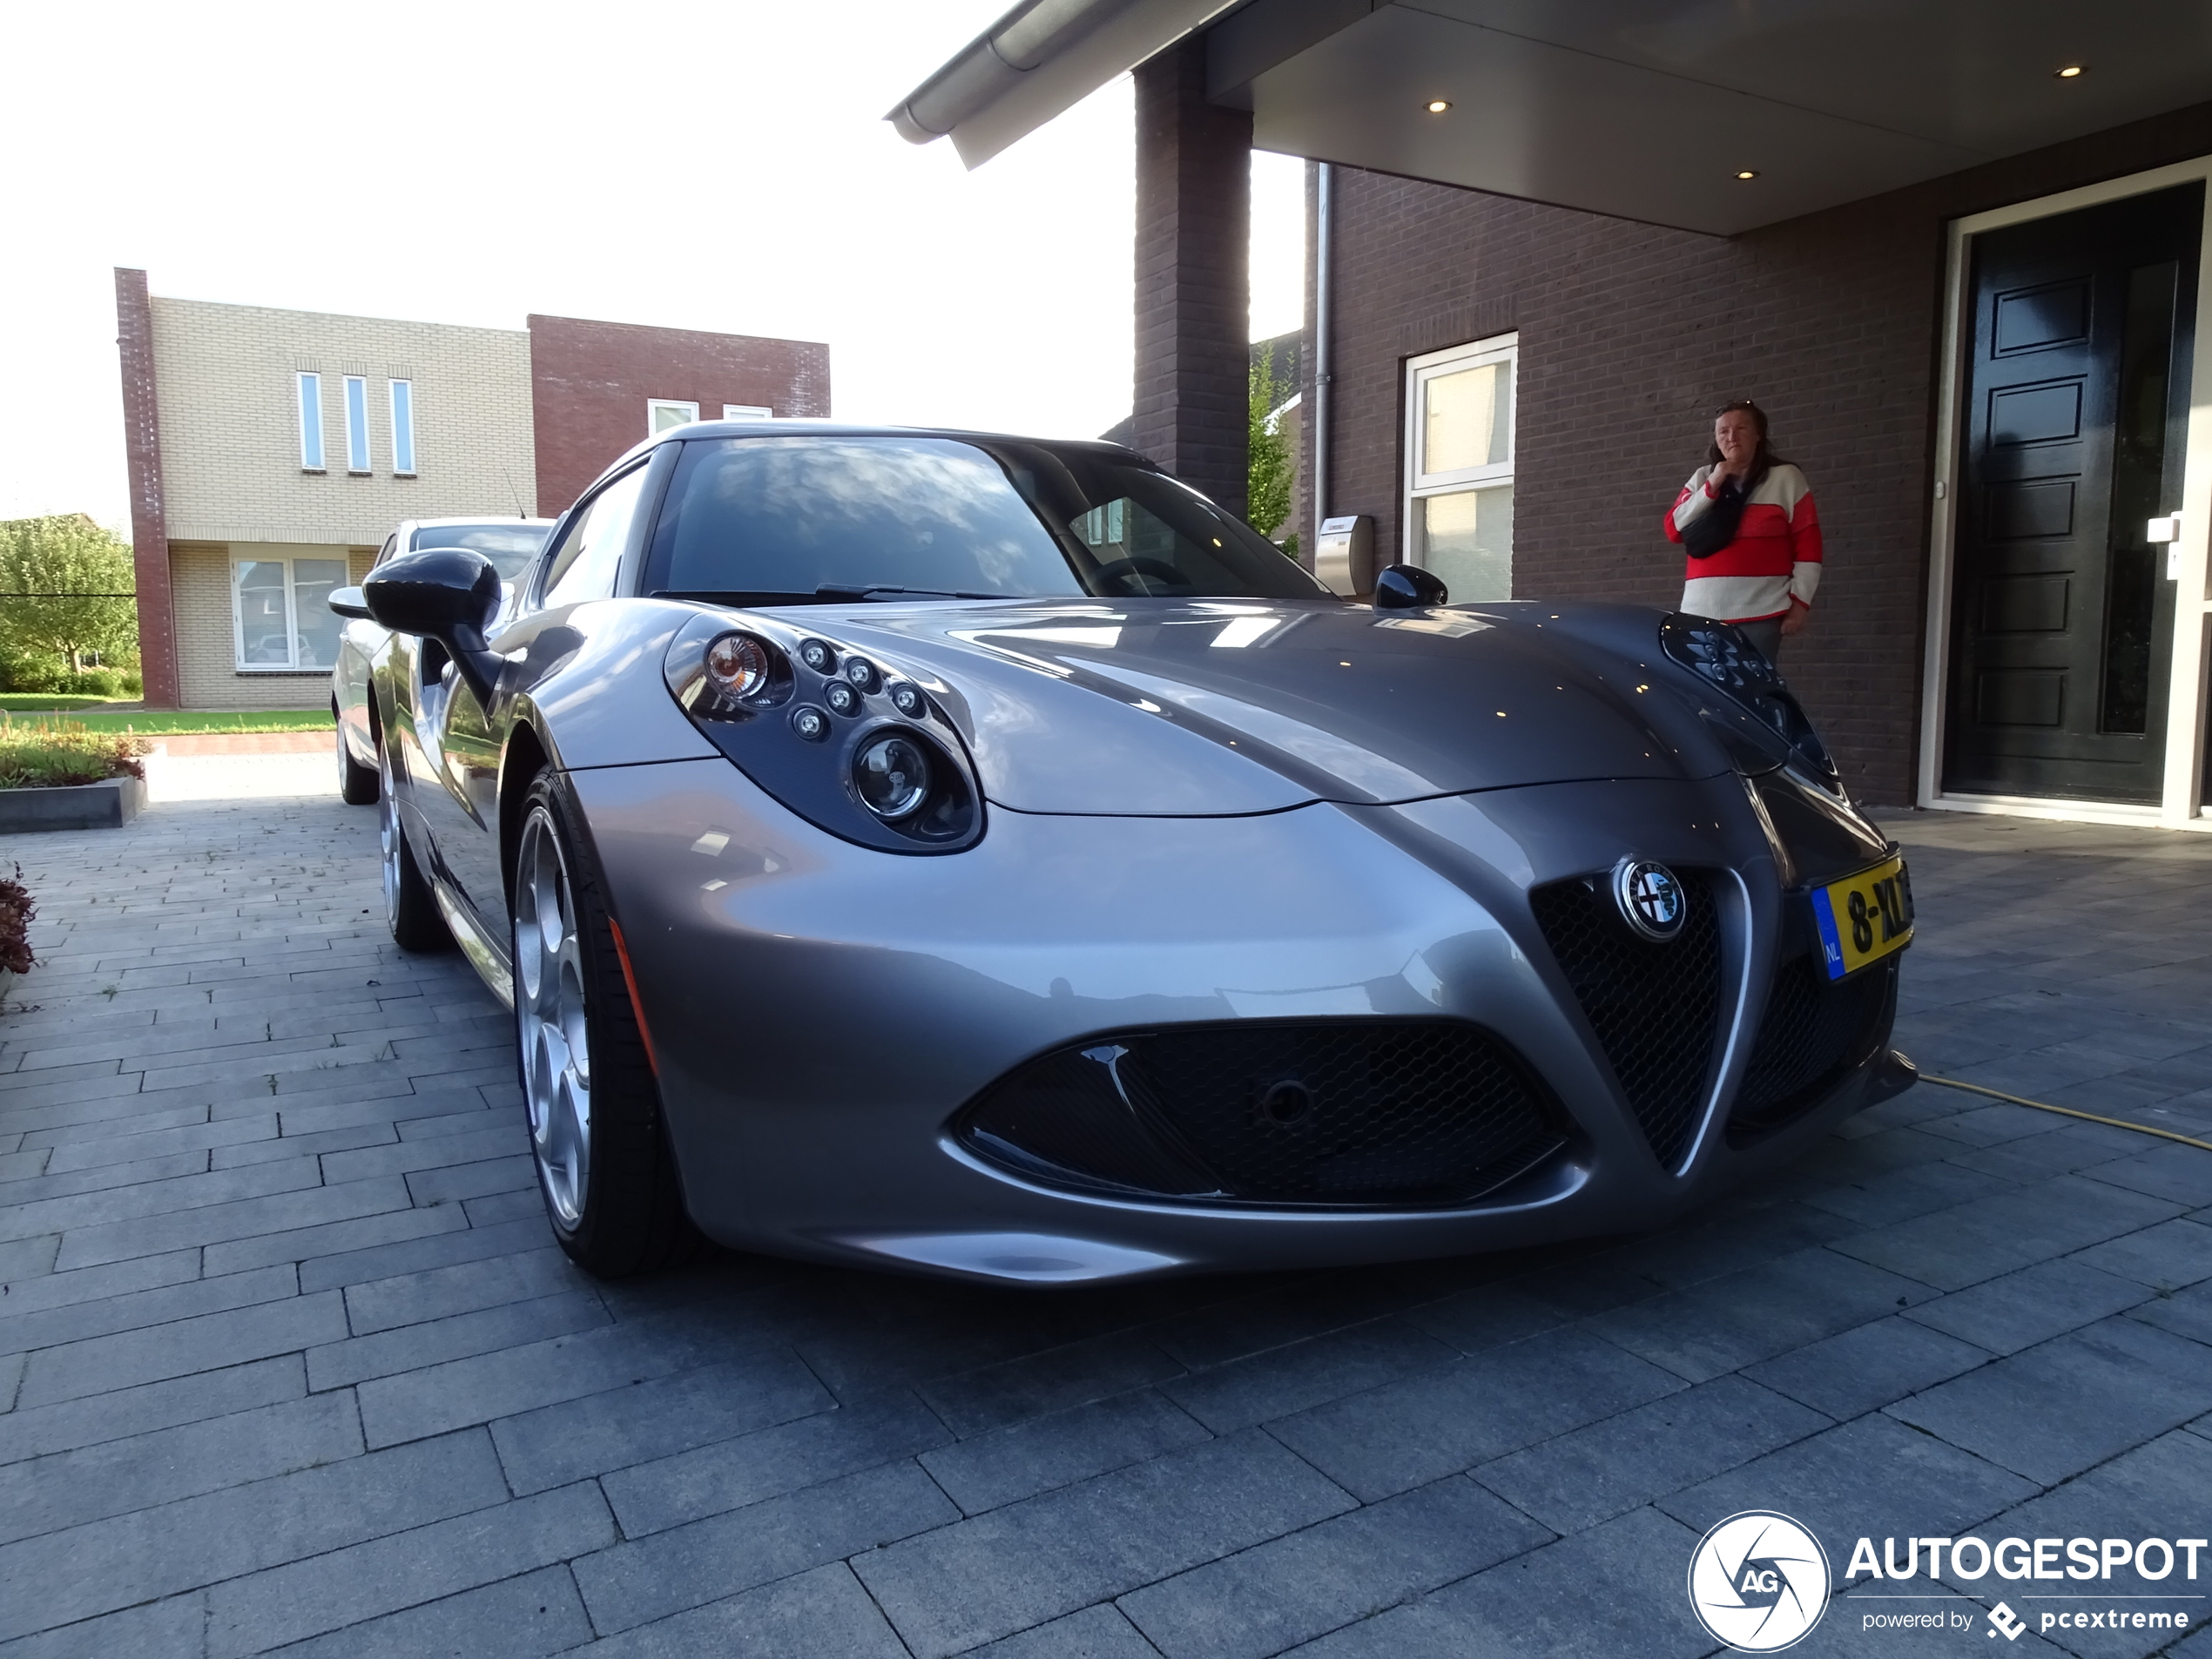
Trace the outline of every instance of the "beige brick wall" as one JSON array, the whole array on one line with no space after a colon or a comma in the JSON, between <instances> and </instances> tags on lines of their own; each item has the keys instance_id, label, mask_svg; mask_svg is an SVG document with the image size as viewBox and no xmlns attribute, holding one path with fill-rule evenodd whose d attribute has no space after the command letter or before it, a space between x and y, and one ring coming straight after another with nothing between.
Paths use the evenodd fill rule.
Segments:
<instances>
[{"instance_id":1,"label":"beige brick wall","mask_svg":"<svg viewBox=\"0 0 2212 1659\"><path fill-rule=\"evenodd\" d=\"M523 332L298 312L154 297L152 307L168 532L173 542L376 546L402 518L536 511L529 336ZM300 469L295 374L303 368L320 373L326 472L307 474ZM367 378L371 474L348 476L343 379L349 374ZM415 477L394 476L388 381L413 381Z\"/></svg>"},{"instance_id":2,"label":"beige brick wall","mask_svg":"<svg viewBox=\"0 0 2212 1659\"><path fill-rule=\"evenodd\" d=\"M192 710L246 711L322 707L329 698L327 669L298 673L244 672L238 670L230 574L234 558L330 557L334 550L327 544L192 544L172 542L171 555L182 705ZM349 575L356 583L366 576L376 550L373 546L347 549Z\"/></svg>"}]
</instances>

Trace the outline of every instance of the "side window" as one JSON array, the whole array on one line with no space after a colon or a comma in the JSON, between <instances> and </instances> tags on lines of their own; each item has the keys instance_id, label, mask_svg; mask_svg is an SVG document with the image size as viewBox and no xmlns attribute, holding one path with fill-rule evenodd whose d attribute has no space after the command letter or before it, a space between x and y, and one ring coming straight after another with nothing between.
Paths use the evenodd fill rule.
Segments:
<instances>
[{"instance_id":1,"label":"side window","mask_svg":"<svg viewBox=\"0 0 2212 1659\"><path fill-rule=\"evenodd\" d=\"M552 558L546 578L543 603L547 608L610 597L648 473L649 465L641 464L601 490L573 523Z\"/></svg>"},{"instance_id":2,"label":"side window","mask_svg":"<svg viewBox=\"0 0 2212 1659\"><path fill-rule=\"evenodd\" d=\"M398 537L396 532L388 537L374 556L371 568L381 565L393 556L396 549Z\"/></svg>"}]
</instances>

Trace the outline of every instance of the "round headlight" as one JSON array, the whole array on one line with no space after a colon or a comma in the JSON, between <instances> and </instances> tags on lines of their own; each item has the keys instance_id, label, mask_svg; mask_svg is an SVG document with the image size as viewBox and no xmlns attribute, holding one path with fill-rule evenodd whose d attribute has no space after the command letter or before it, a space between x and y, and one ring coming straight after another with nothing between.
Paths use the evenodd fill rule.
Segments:
<instances>
[{"instance_id":1,"label":"round headlight","mask_svg":"<svg viewBox=\"0 0 2212 1659\"><path fill-rule=\"evenodd\" d=\"M845 678L853 685L864 693L873 693L880 685L880 677L874 666L865 659L849 656L844 662L842 670Z\"/></svg>"},{"instance_id":2,"label":"round headlight","mask_svg":"<svg viewBox=\"0 0 2212 1659\"><path fill-rule=\"evenodd\" d=\"M834 711L840 715L850 717L858 713L862 706L862 699L855 690L841 680L833 680L825 687L825 699Z\"/></svg>"},{"instance_id":3,"label":"round headlight","mask_svg":"<svg viewBox=\"0 0 2212 1659\"><path fill-rule=\"evenodd\" d=\"M819 708L803 705L792 711L791 721L792 729L802 739L811 742L819 742L827 738L831 730L829 717Z\"/></svg>"},{"instance_id":4,"label":"round headlight","mask_svg":"<svg viewBox=\"0 0 2212 1659\"><path fill-rule=\"evenodd\" d=\"M716 691L732 699L745 699L756 694L768 685L772 669L767 650L761 642L745 634L730 633L720 636L710 644L703 659L707 679Z\"/></svg>"},{"instance_id":5,"label":"round headlight","mask_svg":"<svg viewBox=\"0 0 2212 1659\"><path fill-rule=\"evenodd\" d=\"M926 705L923 695L918 687L909 683L900 682L890 687L890 698L900 712L911 718L921 718Z\"/></svg>"},{"instance_id":6,"label":"round headlight","mask_svg":"<svg viewBox=\"0 0 2212 1659\"><path fill-rule=\"evenodd\" d=\"M799 654L808 667L818 673L827 674L833 671L836 662L835 652L828 644L818 639L807 639L800 644Z\"/></svg>"},{"instance_id":7,"label":"round headlight","mask_svg":"<svg viewBox=\"0 0 2212 1659\"><path fill-rule=\"evenodd\" d=\"M853 760L854 783L863 802L876 816L888 822L910 816L927 800L932 785L931 762L920 742L896 733L877 737L862 747Z\"/></svg>"}]
</instances>

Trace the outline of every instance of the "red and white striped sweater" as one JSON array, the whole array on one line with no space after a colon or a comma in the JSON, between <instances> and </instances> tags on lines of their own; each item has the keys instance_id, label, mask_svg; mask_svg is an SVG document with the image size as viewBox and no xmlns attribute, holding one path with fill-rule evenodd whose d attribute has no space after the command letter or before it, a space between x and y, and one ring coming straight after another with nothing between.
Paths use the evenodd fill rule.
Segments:
<instances>
[{"instance_id":1,"label":"red and white striped sweater","mask_svg":"<svg viewBox=\"0 0 2212 1659\"><path fill-rule=\"evenodd\" d=\"M1773 465L1746 502L1735 539L1723 550L1704 558L1688 557L1683 611L1730 622L1757 621L1785 614L1793 600L1811 607L1822 571L1822 538L1814 501L1805 477L1795 464ZM1716 496L1709 483L1713 468L1700 467L1686 483L1663 523L1668 540L1680 544L1685 529L1712 507Z\"/></svg>"}]
</instances>

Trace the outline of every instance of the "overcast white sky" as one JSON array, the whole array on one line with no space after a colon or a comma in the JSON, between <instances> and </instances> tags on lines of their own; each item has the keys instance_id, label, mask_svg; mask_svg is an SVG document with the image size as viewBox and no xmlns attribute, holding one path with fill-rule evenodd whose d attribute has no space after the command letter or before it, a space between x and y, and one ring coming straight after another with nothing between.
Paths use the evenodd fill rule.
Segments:
<instances>
[{"instance_id":1,"label":"overcast white sky","mask_svg":"<svg viewBox=\"0 0 2212 1659\"><path fill-rule=\"evenodd\" d=\"M111 267L144 266L155 294L518 328L530 312L828 341L838 415L1090 436L1127 414L1130 397L1133 136L1126 77L971 175L947 144L910 146L880 118L894 102L1001 12L1008 0L668 0L649 6L407 0L320 8L221 0L210 3L0 6L0 59L10 67L0 125L0 518L77 509L127 528ZM1298 326L1303 164L1264 155L1255 161L1254 338Z\"/></svg>"}]
</instances>

